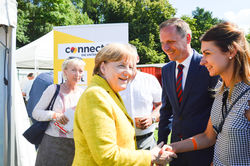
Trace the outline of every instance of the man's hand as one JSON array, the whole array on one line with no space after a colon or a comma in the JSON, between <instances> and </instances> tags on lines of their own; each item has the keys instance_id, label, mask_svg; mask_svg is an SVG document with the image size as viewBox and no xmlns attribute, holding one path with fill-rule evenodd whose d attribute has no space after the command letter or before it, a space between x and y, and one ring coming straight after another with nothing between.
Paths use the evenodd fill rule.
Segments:
<instances>
[{"instance_id":1,"label":"man's hand","mask_svg":"<svg viewBox=\"0 0 250 166\"><path fill-rule=\"evenodd\" d=\"M149 114L148 116L145 116L140 119L141 129L146 129L152 125L153 123L152 118Z\"/></svg>"}]
</instances>

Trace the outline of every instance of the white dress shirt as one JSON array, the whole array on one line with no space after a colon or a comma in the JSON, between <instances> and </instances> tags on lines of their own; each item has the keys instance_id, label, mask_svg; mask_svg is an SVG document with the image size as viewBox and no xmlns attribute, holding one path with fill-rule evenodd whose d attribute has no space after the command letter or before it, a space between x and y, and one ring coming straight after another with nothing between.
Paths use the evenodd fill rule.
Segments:
<instances>
[{"instance_id":1,"label":"white dress shirt","mask_svg":"<svg viewBox=\"0 0 250 166\"><path fill-rule=\"evenodd\" d=\"M160 84L156 77L150 74L138 71L133 81L129 83L126 89L118 93L120 94L122 98L128 113L133 120L135 125L135 117L141 117L146 116L151 114L153 110L153 103L157 103L162 101L161 100L162 89ZM155 124L154 124L149 127L149 128L142 130L138 128L135 129L136 133L136 136L143 135L147 134L151 132L154 132L155 128Z\"/></svg>"},{"instance_id":2,"label":"white dress shirt","mask_svg":"<svg viewBox=\"0 0 250 166\"><path fill-rule=\"evenodd\" d=\"M184 90L185 85L188 72L192 57L193 57L193 53L185 59L182 63L178 63L176 60L176 80L177 78L178 72L178 68L177 68L179 64L182 64L184 66L183 71L182 86L182 90Z\"/></svg>"}]
</instances>

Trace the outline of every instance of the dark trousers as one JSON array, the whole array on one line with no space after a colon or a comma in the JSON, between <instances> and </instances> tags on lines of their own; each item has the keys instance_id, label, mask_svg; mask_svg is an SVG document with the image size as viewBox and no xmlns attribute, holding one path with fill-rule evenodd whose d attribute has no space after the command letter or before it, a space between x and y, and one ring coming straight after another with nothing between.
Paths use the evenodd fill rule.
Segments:
<instances>
[{"instance_id":1,"label":"dark trousers","mask_svg":"<svg viewBox=\"0 0 250 166\"><path fill-rule=\"evenodd\" d=\"M196 151L181 153L179 153L177 154L178 158L172 160L174 161L170 162L170 166L210 166L212 162L213 158L213 147L212 147L205 149Z\"/></svg>"},{"instance_id":2,"label":"dark trousers","mask_svg":"<svg viewBox=\"0 0 250 166\"><path fill-rule=\"evenodd\" d=\"M138 149L151 150L155 145L156 147L156 141L155 141L153 132L140 136L136 136L137 147Z\"/></svg>"}]
</instances>

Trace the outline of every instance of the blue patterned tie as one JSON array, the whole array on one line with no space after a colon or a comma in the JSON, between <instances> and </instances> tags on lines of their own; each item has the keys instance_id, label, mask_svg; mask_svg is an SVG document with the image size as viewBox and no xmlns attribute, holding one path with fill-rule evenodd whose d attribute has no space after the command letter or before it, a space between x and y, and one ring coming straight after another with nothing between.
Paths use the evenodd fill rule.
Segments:
<instances>
[{"instance_id":1,"label":"blue patterned tie","mask_svg":"<svg viewBox=\"0 0 250 166\"><path fill-rule=\"evenodd\" d=\"M176 89L177 87L176 91L179 103L180 104L182 100L183 95L182 84L183 71L184 65L180 64L179 64L177 68L178 70L176 85Z\"/></svg>"}]
</instances>

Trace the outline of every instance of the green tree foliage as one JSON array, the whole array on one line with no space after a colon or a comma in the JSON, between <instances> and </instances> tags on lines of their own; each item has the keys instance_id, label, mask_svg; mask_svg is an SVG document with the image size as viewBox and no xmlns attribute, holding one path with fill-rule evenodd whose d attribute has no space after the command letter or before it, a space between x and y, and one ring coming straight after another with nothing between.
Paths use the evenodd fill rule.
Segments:
<instances>
[{"instance_id":1,"label":"green tree foliage","mask_svg":"<svg viewBox=\"0 0 250 166\"><path fill-rule=\"evenodd\" d=\"M101 4L103 4L103 0L71 0L72 2L77 8L78 9L83 12L86 12L88 16L92 19L95 24L101 23L100 22L102 16L102 12L101 14L102 11L100 7L104 6Z\"/></svg>"},{"instance_id":2,"label":"green tree foliage","mask_svg":"<svg viewBox=\"0 0 250 166\"><path fill-rule=\"evenodd\" d=\"M76 8L70 0L18 0L18 17L17 38L17 47L20 47L42 36L52 30L54 25L55 26L69 25L90 24L94 22L88 17L86 13L82 13L81 11Z\"/></svg>"},{"instance_id":3,"label":"green tree foliage","mask_svg":"<svg viewBox=\"0 0 250 166\"><path fill-rule=\"evenodd\" d=\"M159 30L158 25L162 22L170 18L174 17L176 11L167 0L124 0L116 1L118 0L108 0L104 1L100 0L85 0L81 2L84 7L84 11L86 11L91 19L96 23L110 23L129 22L129 42L137 47L140 58L140 63L160 63L168 61L167 56L163 52L160 47L159 34ZM192 13L192 17L184 16L181 18L189 23L192 31L192 47L198 51L200 50L200 43L199 39L202 34L212 26L220 22L221 20L212 17L212 12L206 11L202 8L197 7Z\"/></svg>"},{"instance_id":4,"label":"green tree foliage","mask_svg":"<svg viewBox=\"0 0 250 166\"><path fill-rule=\"evenodd\" d=\"M250 30L249 32L246 36L246 38L249 44L250 44Z\"/></svg>"},{"instance_id":5,"label":"green tree foliage","mask_svg":"<svg viewBox=\"0 0 250 166\"><path fill-rule=\"evenodd\" d=\"M161 49L159 37L159 24L164 21L175 16L176 11L169 2L168 0L98 0L18 0L18 16L17 39L17 47L20 47L42 36L52 30L53 26L75 25L97 23L95 24L108 23L121 23L125 22L129 23L129 42L137 47L140 58L140 64L151 63L161 63L169 61ZM212 17L212 12L206 11L202 8L197 7L192 13L192 17L186 16L182 16L182 19L189 23L192 31L192 47L198 51L200 50L200 43L199 39L202 34L212 26L221 21L221 20ZM248 42L249 40L249 34L248 37Z\"/></svg>"},{"instance_id":6,"label":"green tree foliage","mask_svg":"<svg viewBox=\"0 0 250 166\"><path fill-rule=\"evenodd\" d=\"M29 28L28 27L29 25L32 21L30 17L35 9L35 6L32 4L23 0L18 2L18 18L17 35L17 47L19 47L30 42Z\"/></svg>"},{"instance_id":7,"label":"green tree foliage","mask_svg":"<svg viewBox=\"0 0 250 166\"><path fill-rule=\"evenodd\" d=\"M196 7L196 11L195 9L192 13L192 18L191 18L187 16L180 17L184 20L189 24L192 31L192 39L191 43L192 47L193 48L198 51L200 51L201 44L199 40L199 39L201 36L203 34L210 28L214 25L217 24L222 21L223 20L221 20L217 18L213 18L212 13L213 12L206 11L202 8Z\"/></svg>"},{"instance_id":8,"label":"green tree foliage","mask_svg":"<svg viewBox=\"0 0 250 166\"><path fill-rule=\"evenodd\" d=\"M104 1L98 0L84 0L82 6L84 6L83 10L87 12L89 17L96 23L120 23L125 22L129 23L129 42L137 47L140 58L140 63L163 63L165 56L160 47L159 36L159 29L158 27L160 23L174 16L175 14L175 9L171 6L167 0L130 0L108 0ZM86 7L90 5L91 7Z\"/></svg>"}]
</instances>

